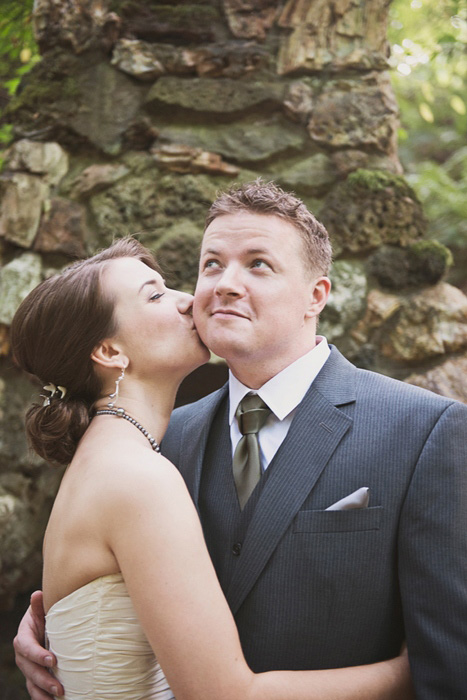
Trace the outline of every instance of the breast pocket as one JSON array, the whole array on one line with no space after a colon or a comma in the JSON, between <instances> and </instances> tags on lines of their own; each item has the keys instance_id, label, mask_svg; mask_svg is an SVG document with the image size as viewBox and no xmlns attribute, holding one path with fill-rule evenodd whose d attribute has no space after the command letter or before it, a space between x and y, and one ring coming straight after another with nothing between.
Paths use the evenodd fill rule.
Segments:
<instances>
[{"instance_id":1,"label":"breast pocket","mask_svg":"<svg viewBox=\"0 0 467 700\"><path fill-rule=\"evenodd\" d=\"M368 508L344 510L342 511L308 510L300 511L295 518L293 525L293 533L339 533L362 531L379 530L383 510L382 505Z\"/></svg>"}]
</instances>

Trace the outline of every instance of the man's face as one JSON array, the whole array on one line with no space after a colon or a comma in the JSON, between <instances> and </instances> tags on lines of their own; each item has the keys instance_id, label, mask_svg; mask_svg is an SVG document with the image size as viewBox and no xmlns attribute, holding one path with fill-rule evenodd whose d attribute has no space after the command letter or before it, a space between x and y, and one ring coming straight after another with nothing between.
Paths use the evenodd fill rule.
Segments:
<instances>
[{"instance_id":1,"label":"man's face","mask_svg":"<svg viewBox=\"0 0 467 700\"><path fill-rule=\"evenodd\" d=\"M242 212L217 218L206 228L201 250L200 268L193 309L195 324L204 343L217 355L226 359L233 372L240 379L246 367L254 368L264 382L315 346L316 317L324 306L329 290L327 278L313 276L306 268L301 237L295 227L276 216Z\"/></svg>"}]
</instances>

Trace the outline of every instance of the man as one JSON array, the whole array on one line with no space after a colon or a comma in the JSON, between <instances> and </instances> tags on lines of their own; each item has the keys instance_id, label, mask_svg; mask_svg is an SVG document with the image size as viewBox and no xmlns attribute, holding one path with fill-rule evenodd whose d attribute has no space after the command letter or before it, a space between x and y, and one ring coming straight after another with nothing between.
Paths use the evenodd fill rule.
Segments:
<instances>
[{"instance_id":1,"label":"man","mask_svg":"<svg viewBox=\"0 0 467 700\"><path fill-rule=\"evenodd\" d=\"M396 656L406 637L417 698L467 698L465 663L467 648L467 469L467 406L354 367L316 334L317 319L328 298L330 284L326 275L332 258L327 233L299 200L272 184L252 183L220 196L210 209L201 252L200 273L192 311L202 340L230 365L229 385L196 403L176 410L163 443L165 454L180 468L199 511L211 557L237 623L246 658L253 670L327 668L365 664ZM16 644L18 655L27 648L22 634Z\"/></svg>"}]
</instances>

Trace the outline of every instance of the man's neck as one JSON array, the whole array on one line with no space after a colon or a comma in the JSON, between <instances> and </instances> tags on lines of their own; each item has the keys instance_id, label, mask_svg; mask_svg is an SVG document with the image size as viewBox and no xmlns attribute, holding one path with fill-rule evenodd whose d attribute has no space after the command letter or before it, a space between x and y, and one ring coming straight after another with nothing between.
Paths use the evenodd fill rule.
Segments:
<instances>
[{"instance_id":1,"label":"man's neck","mask_svg":"<svg viewBox=\"0 0 467 700\"><path fill-rule=\"evenodd\" d=\"M297 351L286 358L271 358L269 362L265 362L263 359L255 363L251 358L243 359L239 361L235 360L227 361L228 366L233 375L244 385L253 390L257 390L272 378L316 347L317 341L316 336L309 347L304 348L302 352Z\"/></svg>"}]
</instances>

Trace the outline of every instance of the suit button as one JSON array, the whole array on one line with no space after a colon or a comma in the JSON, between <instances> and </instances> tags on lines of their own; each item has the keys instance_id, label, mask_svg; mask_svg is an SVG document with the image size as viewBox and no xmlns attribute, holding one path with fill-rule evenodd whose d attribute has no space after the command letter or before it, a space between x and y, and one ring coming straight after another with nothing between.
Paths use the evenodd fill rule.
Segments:
<instances>
[{"instance_id":1,"label":"suit button","mask_svg":"<svg viewBox=\"0 0 467 700\"><path fill-rule=\"evenodd\" d=\"M238 543L235 543L232 548L232 552L235 556L239 556L241 551L242 545L239 541Z\"/></svg>"}]
</instances>

